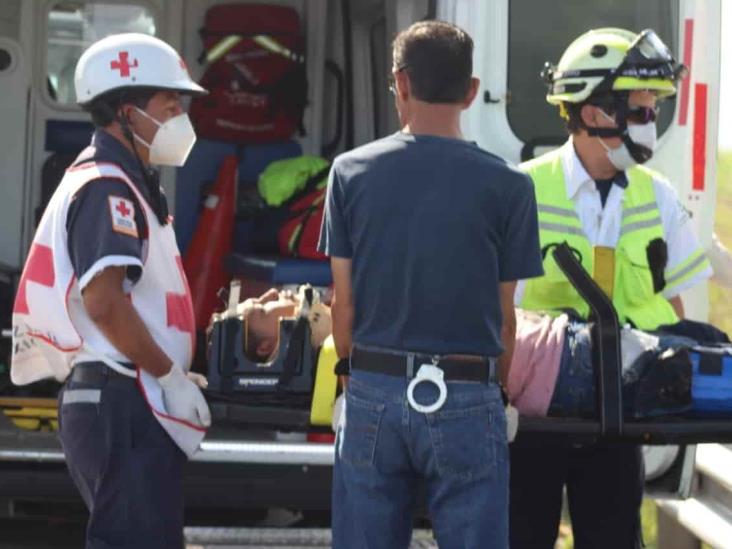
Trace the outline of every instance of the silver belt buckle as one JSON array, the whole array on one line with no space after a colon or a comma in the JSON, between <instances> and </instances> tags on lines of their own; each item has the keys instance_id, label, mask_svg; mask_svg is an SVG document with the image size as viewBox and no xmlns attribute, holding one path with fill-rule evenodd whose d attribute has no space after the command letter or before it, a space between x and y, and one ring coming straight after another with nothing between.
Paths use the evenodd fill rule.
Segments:
<instances>
[{"instance_id":1,"label":"silver belt buckle","mask_svg":"<svg viewBox=\"0 0 732 549\"><path fill-rule=\"evenodd\" d=\"M409 404L415 411L426 414L435 412L442 408L446 400L447 394L447 388L444 379L444 371L435 364L422 364L419 369L416 375L410 382L407 388L407 399ZM439 393L437 400L433 403L428 405L423 405L416 402L413 395L415 387L422 382L430 382L437 386Z\"/></svg>"}]
</instances>

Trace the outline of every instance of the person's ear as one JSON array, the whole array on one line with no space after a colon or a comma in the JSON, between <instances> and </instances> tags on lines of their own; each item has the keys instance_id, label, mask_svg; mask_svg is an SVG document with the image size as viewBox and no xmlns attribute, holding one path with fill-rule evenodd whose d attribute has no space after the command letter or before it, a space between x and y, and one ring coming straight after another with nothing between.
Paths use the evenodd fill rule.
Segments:
<instances>
[{"instance_id":1,"label":"person's ear","mask_svg":"<svg viewBox=\"0 0 732 549\"><path fill-rule=\"evenodd\" d=\"M464 109L466 109L470 106L477 96L480 85L480 80L476 77L471 77L469 86L468 91L462 104Z\"/></svg>"},{"instance_id":2,"label":"person's ear","mask_svg":"<svg viewBox=\"0 0 732 549\"><path fill-rule=\"evenodd\" d=\"M407 101L411 96L411 83L405 69L394 72L395 85L397 94L399 98L403 101Z\"/></svg>"},{"instance_id":3,"label":"person's ear","mask_svg":"<svg viewBox=\"0 0 732 549\"><path fill-rule=\"evenodd\" d=\"M598 107L590 104L586 104L581 107L580 114L583 123L585 127L589 127L593 128L598 127L602 125L598 120L602 115L598 112Z\"/></svg>"},{"instance_id":4,"label":"person's ear","mask_svg":"<svg viewBox=\"0 0 732 549\"><path fill-rule=\"evenodd\" d=\"M119 107L119 112L121 119L126 121L130 125L134 123L139 123L139 119L141 116L136 110L135 106L129 103L125 103Z\"/></svg>"}]
</instances>

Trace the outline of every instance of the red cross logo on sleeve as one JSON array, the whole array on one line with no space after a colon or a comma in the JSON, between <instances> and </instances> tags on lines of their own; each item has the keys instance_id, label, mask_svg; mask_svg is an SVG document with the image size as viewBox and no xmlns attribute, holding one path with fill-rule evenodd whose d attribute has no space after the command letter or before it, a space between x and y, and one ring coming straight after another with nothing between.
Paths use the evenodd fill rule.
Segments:
<instances>
[{"instance_id":1,"label":"red cross logo on sleeve","mask_svg":"<svg viewBox=\"0 0 732 549\"><path fill-rule=\"evenodd\" d=\"M121 215L123 217L127 217L131 212L131 210L125 205L124 201L120 201L116 207L115 208Z\"/></svg>"},{"instance_id":2,"label":"red cross logo on sleeve","mask_svg":"<svg viewBox=\"0 0 732 549\"><path fill-rule=\"evenodd\" d=\"M110 64L111 70L119 70L121 77L130 77L130 68L138 68L138 61L136 58L131 65L128 60L129 56L129 52L125 51L121 51L117 60L113 60Z\"/></svg>"},{"instance_id":3,"label":"red cross logo on sleeve","mask_svg":"<svg viewBox=\"0 0 732 549\"><path fill-rule=\"evenodd\" d=\"M31 281L47 287L53 287L55 282L55 275L53 263L53 252L51 248L40 244L34 243L31 247L19 284L13 312L20 314L30 314L27 298L27 282Z\"/></svg>"},{"instance_id":4,"label":"red cross logo on sleeve","mask_svg":"<svg viewBox=\"0 0 732 549\"><path fill-rule=\"evenodd\" d=\"M179 294L171 292L166 293L166 306L167 326L175 328L182 332L189 334L191 341L192 350L195 346L195 328L193 308L190 292L180 256L176 256L176 261L180 276L185 289L185 293Z\"/></svg>"}]
</instances>

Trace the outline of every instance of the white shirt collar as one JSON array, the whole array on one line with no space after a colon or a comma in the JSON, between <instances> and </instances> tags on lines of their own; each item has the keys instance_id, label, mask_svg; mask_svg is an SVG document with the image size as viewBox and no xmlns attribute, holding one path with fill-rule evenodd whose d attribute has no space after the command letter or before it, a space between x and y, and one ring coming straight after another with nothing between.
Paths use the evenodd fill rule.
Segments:
<instances>
[{"instance_id":1,"label":"white shirt collar","mask_svg":"<svg viewBox=\"0 0 732 549\"><path fill-rule=\"evenodd\" d=\"M571 136L568 141L561 147L561 157L565 180L567 195L570 200L573 200L578 191L585 185L589 183L594 186L594 181L585 169L576 152L573 143Z\"/></svg>"}]
</instances>

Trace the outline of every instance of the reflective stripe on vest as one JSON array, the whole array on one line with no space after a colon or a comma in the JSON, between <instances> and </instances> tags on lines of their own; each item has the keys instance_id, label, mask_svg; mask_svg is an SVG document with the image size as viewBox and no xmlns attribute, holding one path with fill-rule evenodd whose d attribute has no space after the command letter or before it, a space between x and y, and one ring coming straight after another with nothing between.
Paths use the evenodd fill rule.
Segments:
<instances>
[{"instance_id":1,"label":"reflective stripe on vest","mask_svg":"<svg viewBox=\"0 0 732 549\"><path fill-rule=\"evenodd\" d=\"M615 279L613 301L622 322L632 321L638 328L651 329L661 324L672 323L678 320L669 302L659 294L655 295L646 252L647 243L657 238L663 238L663 227L655 196L652 173L644 167L635 167L626 172L629 184L625 190L620 235L616 248ZM585 319L590 310L555 263L549 249L551 245L566 242L578 252L584 268L593 273L593 260L592 247L583 230L573 201L567 196L565 178L561 160L563 151L559 149L521 165L521 169L532 177L535 187L542 249L545 253L544 276L526 281L521 307L533 310L546 310L573 309ZM683 270L676 270L678 276L687 277ZM693 270L692 262L685 265Z\"/></svg>"},{"instance_id":2,"label":"reflective stripe on vest","mask_svg":"<svg viewBox=\"0 0 732 549\"><path fill-rule=\"evenodd\" d=\"M666 288L672 288L681 284L689 280L710 266L708 259L702 250L698 250L679 265L672 270L666 272Z\"/></svg>"}]
</instances>

